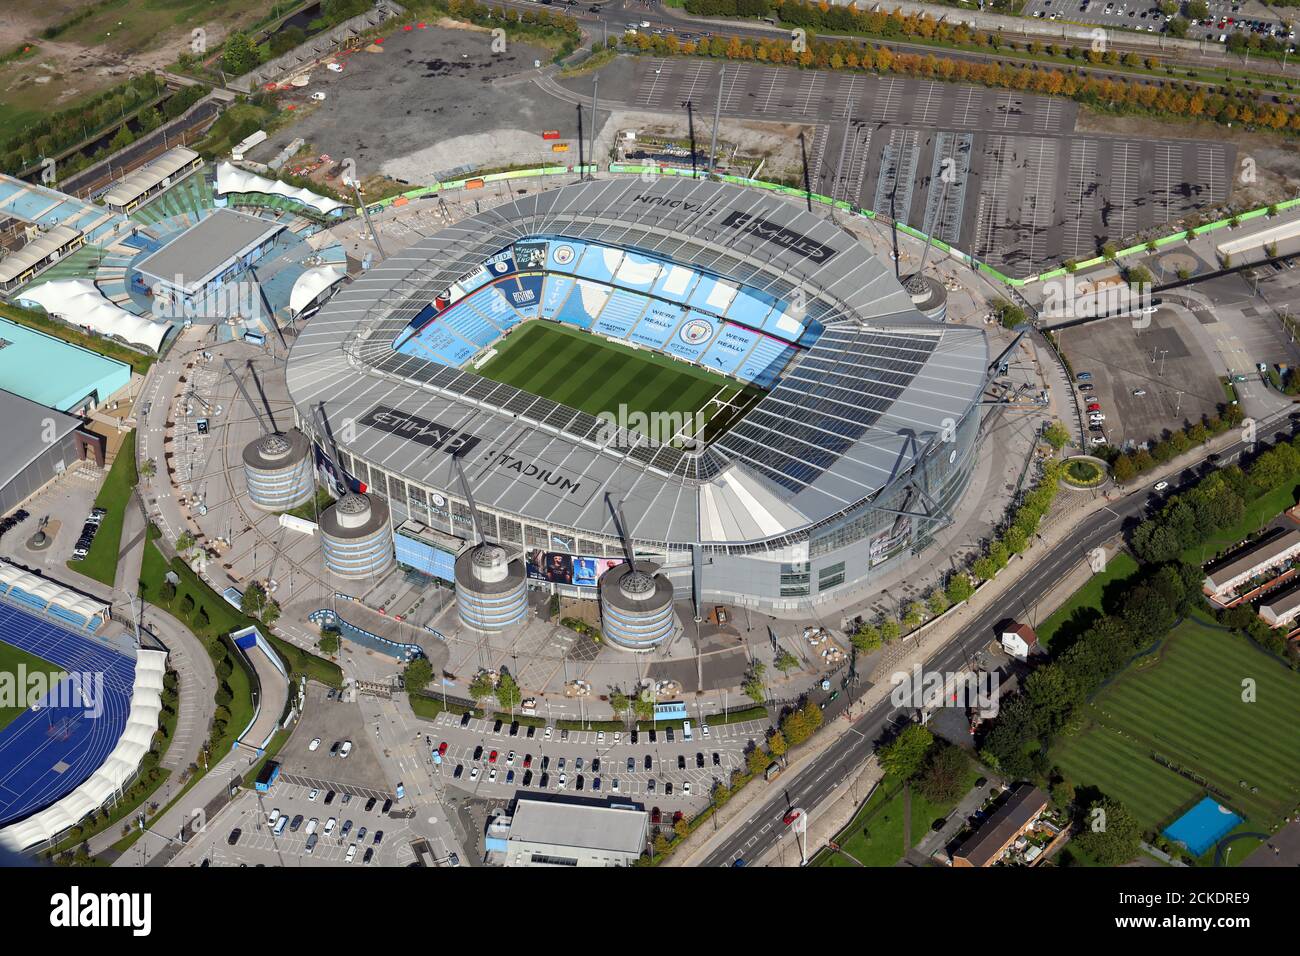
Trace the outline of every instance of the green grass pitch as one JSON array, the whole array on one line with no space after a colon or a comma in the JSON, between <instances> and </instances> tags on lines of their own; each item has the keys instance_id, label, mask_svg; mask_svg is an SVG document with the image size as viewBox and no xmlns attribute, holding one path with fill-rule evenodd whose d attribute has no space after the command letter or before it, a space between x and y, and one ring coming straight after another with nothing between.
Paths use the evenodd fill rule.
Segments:
<instances>
[{"instance_id":1,"label":"green grass pitch","mask_svg":"<svg viewBox=\"0 0 1300 956\"><path fill-rule=\"evenodd\" d=\"M1132 665L1085 707L1085 724L1076 734L1062 736L1051 757L1075 786L1094 786L1125 803L1145 827L1162 827L1204 790L1196 783L1156 762L1153 753L1207 779L1233 808L1247 815L1247 828L1265 832L1300 803L1300 734L1295 733L1295 715L1300 712L1300 677L1240 638L1193 616L1179 625L1162 646L1155 662ZM1242 698L1252 686L1254 700Z\"/></svg>"},{"instance_id":2,"label":"green grass pitch","mask_svg":"<svg viewBox=\"0 0 1300 956\"><path fill-rule=\"evenodd\" d=\"M14 675L5 679L17 682L18 669L19 665L25 665L25 672L29 674L43 672L52 676L62 675L62 669L40 658L0 641L0 675ZM18 706L8 706L0 705L0 729L4 728L28 708L25 704ZM13 688L21 694L26 688L15 683Z\"/></svg>"},{"instance_id":3,"label":"green grass pitch","mask_svg":"<svg viewBox=\"0 0 1300 956\"><path fill-rule=\"evenodd\" d=\"M581 331L545 321L531 321L497 344L497 353L475 373L594 415L605 411L617 417L622 404L628 414L676 413L686 417L705 407L715 396L729 405L705 408L706 440L715 437L763 395L762 390L648 350L632 349ZM665 436L650 435L662 443Z\"/></svg>"}]
</instances>

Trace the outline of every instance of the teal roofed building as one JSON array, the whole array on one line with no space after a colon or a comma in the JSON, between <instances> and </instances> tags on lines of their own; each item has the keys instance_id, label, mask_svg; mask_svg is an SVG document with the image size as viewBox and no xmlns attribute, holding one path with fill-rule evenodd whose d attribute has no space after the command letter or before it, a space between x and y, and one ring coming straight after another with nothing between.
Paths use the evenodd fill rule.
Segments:
<instances>
[{"instance_id":1,"label":"teal roofed building","mask_svg":"<svg viewBox=\"0 0 1300 956\"><path fill-rule=\"evenodd\" d=\"M127 365L0 317L0 388L51 408L75 414L93 409L129 383L132 369Z\"/></svg>"}]
</instances>

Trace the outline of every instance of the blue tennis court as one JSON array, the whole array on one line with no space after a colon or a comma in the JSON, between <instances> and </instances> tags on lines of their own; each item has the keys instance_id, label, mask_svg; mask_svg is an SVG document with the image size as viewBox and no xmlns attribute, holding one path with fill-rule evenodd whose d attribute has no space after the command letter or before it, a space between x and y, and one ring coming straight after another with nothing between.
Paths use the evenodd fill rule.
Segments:
<instances>
[{"instance_id":1,"label":"blue tennis court","mask_svg":"<svg viewBox=\"0 0 1300 956\"><path fill-rule=\"evenodd\" d=\"M1163 831L1165 836L1172 841L1183 843L1193 855L1199 857L1211 848L1224 836L1242 822L1242 818L1207 795L1191 809Z\"/></svg>"},{"instance_id":2,"label":"blue tennis court","mask_svg":"<svg viewBox=\"0 0 1300 956\"><path fill-rule=\"evenodd\" d=\"M66 673L59 686L0 731L0 827L25 818L64 797L94 773L114 749L127 723L135 674L135 661L94 641L0 601L0 641L54 663Z\"/></svg>"}]
</instances>

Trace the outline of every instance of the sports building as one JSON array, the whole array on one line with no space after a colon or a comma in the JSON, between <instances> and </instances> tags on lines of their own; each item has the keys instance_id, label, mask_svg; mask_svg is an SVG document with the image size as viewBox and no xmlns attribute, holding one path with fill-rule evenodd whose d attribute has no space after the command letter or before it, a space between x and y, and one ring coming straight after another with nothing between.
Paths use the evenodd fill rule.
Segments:
<instances>
[{"instance_id":1,"label":"sports building","mask_svg":"<svg viewBox=\"0 0 1300 956\"><path fill-rule=\"evenodd\" d=\"M527 196L454 225L385 261L335 296L306 327L291 350L286 377L301 427L319 442L318 405L352 487L386 497L396 526L410 521L472 545L471 519L451 456L461 455L487 539L523 555L535 584L595 598L599 577L623 561L618 510L638 556L658 566L680 598L794 612L828 601L919 552L950 519L972 471L989 356L982 330L933 322L920 314L890 269L834 223L766 192L684 179L593 181Z\"/></svg>"}]
</instances>

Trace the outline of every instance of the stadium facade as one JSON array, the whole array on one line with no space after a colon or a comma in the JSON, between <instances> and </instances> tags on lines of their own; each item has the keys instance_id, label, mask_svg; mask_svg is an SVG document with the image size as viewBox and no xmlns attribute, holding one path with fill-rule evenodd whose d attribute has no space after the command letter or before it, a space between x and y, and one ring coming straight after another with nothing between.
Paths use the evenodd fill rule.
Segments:
<instances>
[{"instance_id":1,"label":"stadium facade","mask_svg":"<svg viewBox=\"0 0 1300 956\"><path fill-rule=\"evenodd\" d=\"M595 599L600 576L626 561L619 532L630 535L637 557L661 569L680 598L791 613L813 609L914 558L951 519L977 461L981 395L988 378L988 346L982 330L932 321L919 313L891 270L839 226L775 195L725 184L681 179L592 181L524 197L456 224L386 260L338 294L303 330L290 353L286 378L301 428L325 448L333 446L351 488L387 497L395 524L406 519L474 544L473 526L451 456L463 461L487 539L523 556L533 583ZM611 426L607 419L475 374L501 338L529 321L548 321L704 368L767 393L719 435L695 448ZM318 407L331 434L318 434Z\"/></svg>"}]
</instances>

